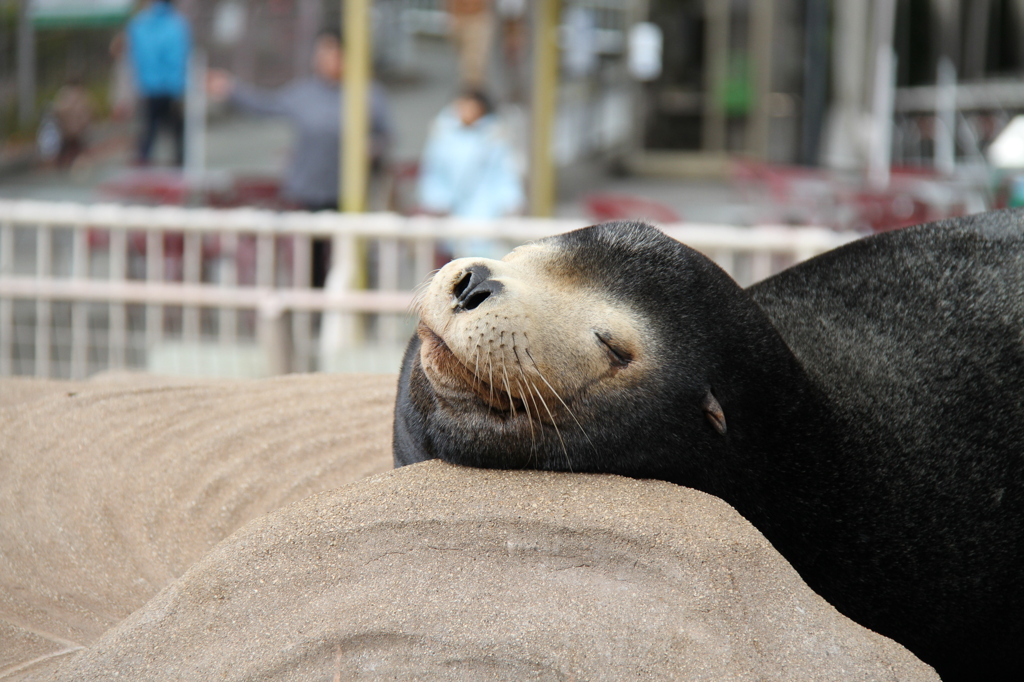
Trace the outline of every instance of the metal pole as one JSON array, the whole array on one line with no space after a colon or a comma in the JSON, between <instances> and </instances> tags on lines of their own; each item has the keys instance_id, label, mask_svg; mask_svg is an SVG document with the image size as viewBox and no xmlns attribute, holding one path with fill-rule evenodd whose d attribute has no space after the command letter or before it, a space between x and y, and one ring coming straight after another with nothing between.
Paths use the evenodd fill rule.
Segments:
<instances>
[{"instance_id":1,"label":"metal pole","mask_svg":"<svg viewBox=\"0 0 1024 682\"><path fill-rule=\"evenodd\" d=\"M705 5L706 28L705 33L705 68L703 138L703 148L708 151L723 151L726 145L726 123L721 91L727 75L730 25L730 0L706 0Z\"/></svg>"},{"instance_id":2,"label":"metal pole","mask_svg":"<svg viewBox=\"0 0 1024 682\"><path fill-rule=\"evenodd\" d=\"M870 39L868 27L870 3L864 1L834 3L832 70L834 78L832 111L829 120L825 159L829 167L845 169L862 168L867 155L860 139L865 97L864 74L867 69L866 45Z\"/></svg>"},{"instance_id":3,"label":"metal pole","mask_svg":"<svg viewBox=\"0 0 1024 682\"><path fill-rule=\"evenodd\" d=\"M18 37L17 68L19 123L22 127L29 126L32 122L35 112L36 88L36 57L35 34L31 21L30 10L32 0L21 0L20 4Z\"/></svg>"},{"instance_id":4,"label":"metal pole","mask_svg":"<svg viewBox=\"0 0 1024 682\"><path fill-rule=\"evenodd\" d=\"M872 99L872 137L869 148L868 161L868 176L869 184L878 191L888 187L890 176L894 94L895 88L895 54L893 48L896 6L896 0L875 0L873 8L874 13L873 22L874 68Z\"/></svg>"},{"instance_id":5,"label":"metal pole","mask_svg":"<svg viewBox=\"0 0 1024 682\"><path fill-rule=\"evenodd\" d=\"M346 212L365 212L368 181L369 94L371 71L371 29L369 0L344 0L343 20L344 50L344 103L342 115L341 157L342 161L340 189L341 209Z\"/></svg>"},{"instance_id":6,"label":"metal pole","mask_svg":"<svg viewBox=\"0 0 1024 682\"><path fill-rule=\"evenodd\" d=\"M949 58L954 68L959 72L961 63L962 52L961 48L962 42L961 4L959 0L932 0L933 11L938 19L938 38L939 50L938 59L944 56Z\"/></svg>"},{"instance_id":7,"label":"metal pole","mask_svg":"<svg viewBox=\"0 0 1024 682\"><path fill-rule=\"evenodd\" d=\"M340 210L358 214L366 211L369 167L369 101L372 61L370 0L343 0L344 67L342 77L344 84L342 115L340 194ZM337 269L343 292L353 288L363 288L366 283L366 241L349 237L333 239L331 273ZM344 318L342 325L343 344L353 345L363 338L366 321L362 316L351 315Z\"/></svg>"},{"instance_id":8,"label":"metal pole","mask_svg":"<svg viewBox=\"0 0 1024 682\"><path fill-rule=\"evenodd\" d=\"M979 80L984 76L986 59L988 47L989 18L991 13L991 5L990 0L973 0L968 7L968 11L966 37L964 43L963 76L964 80Z\"/></svg>"},{"instance_id":9,"label":"metal pole","mask_svg":"<svg viewBox=\"0 0 1024 682\"><path fill-rule=\"evenodd\" d=\"M633 97L632 108L632 129L630 138L628 142L627 155L637 155L643 153L645 148L646 126L649 107L648 99L653 96L642 80L634 79L630 84L630 89ZM640 22L648 21L650 17L649 0L638 0L628 5L627 29Z\"/></svg>"},{"instance_id":10,"label":"metal pole","mask_svg":"<svg viewBox=\"0 0 1024 682\"><path fill-rule=\"evenodd\" d=\"M949 57L943 56L939 61L937 71L934 154L934 167L940 173L947 176L954 174L956 164L955 149L956 101L957 74L956 68Z\"/></svg>"},{"instance_id":11,"label":"metal pole","mask_svg":"<svg viewBox=\"0 0 1024 682\"><path fill-rule=\"evenodd\" d=\"M806 17L804 67L804 89L802 121L800 162L806 165L818 165L820 158L820 142L825 110L827 105L828 20L829 10L829 0L806 0Z\"/></svg>"},{"instance_id":12,"label":"metal pole","mask_svg":"<svg viewBox=\"0 0 1024 682\"><path fill-rule=\"evenodd\" d=\"M754 59L755 93L755 104L750 139L750 150L753 155L766 161L769 159L769 146L771 130L771 101L773 66L773 36L775 12L775 0L759 0L751 4L752 38L752 54Z\"/></svg>"},{"instance_id":13,"label":"metal pole","mask_svg":"<svg viewBox=\"0 0 1024 682\"><path fill-rule=\"evenodd\" d=\"M538 0L533 6L533 88L531 98L531 135L529 189L530 213L539 217L549 216L553 214L556 193L556 182L554 162L551 144L557 103L558 71L558 29L561 0Z\"/></svg>"}]
</instances>

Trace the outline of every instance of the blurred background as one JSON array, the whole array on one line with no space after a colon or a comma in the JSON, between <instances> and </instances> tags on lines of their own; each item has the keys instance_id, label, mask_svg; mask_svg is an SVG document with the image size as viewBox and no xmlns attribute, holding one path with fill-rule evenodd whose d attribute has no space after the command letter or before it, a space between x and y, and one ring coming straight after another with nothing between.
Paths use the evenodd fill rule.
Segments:
<instances>
[{"instance_id":1,"label":"blurred background","mask_svg":"<svg viewBox=\"0 0 1024 682\"><path fill-rule=\"evenodd\" d=\"M647 219L714 259L743 286L864 234L1024 203L1024 24L1024 0L153 0L0 0L0 375L76 378L127 370L202 376L255 376L298 371L394 372L416 320L410 309L416 287L446 260L470 254L497 257L525 241L609 219Z\"/></svg>"}]
</instances>

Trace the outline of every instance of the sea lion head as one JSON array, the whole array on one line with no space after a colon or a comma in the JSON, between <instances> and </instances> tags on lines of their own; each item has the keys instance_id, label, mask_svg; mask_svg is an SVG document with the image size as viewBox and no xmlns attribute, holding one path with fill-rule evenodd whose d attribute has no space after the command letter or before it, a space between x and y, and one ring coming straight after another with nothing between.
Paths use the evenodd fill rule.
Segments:
<instances>
[{"instance_id":1,"label":"sea lion head","mask_svg":"<svg viewBox=\"0 0 1024 682\"><path fill-rule=\"evenodd\" d=\"M678 481L715 475L714 456L744 432L745 394L758 389L743 375L751 345L757 347L762 324L747 325L747 318L758 318L758 310L731 278L705 257L644 223L620 222L589 227L519 247L500 260L465 258L450 262L433 277L419 303L420 323L405 360L396 415L396 464L436 457L458 464L489 467L608 472Z\"/></svg>"}]
</instances>

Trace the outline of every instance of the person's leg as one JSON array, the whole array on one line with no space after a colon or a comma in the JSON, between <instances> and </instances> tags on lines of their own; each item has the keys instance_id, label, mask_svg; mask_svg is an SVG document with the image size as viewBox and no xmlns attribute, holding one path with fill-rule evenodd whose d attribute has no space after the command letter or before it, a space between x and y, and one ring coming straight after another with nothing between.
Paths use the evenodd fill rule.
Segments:
<instances>
[{"instance_id":1,"label":"person's leg","mask_svg":"<svg viewBox=\"0 0 1024 682\"><path fill-rule=\"evenodd\" d=\"M319 289L323 289L330 271L331 263L331 251L332 239L328 238L312 238L311 243L311 287ZM303 210L311 212L330 211L337 210L337 203L322 204L316 203L302 205Z\"/></svg>"},{"instance_id":2,"label":"person's leg","mask_svg":"<svg viewBox=\"0 0 1024 682\"><path fill-rule=\"evenodd\" d=\"M313 288L319 289L323 289L330 269L331 240L328 238L314 238L312 241L312 271L311 284Z\"/></svg>"},{"instance_id":3,"label":"person's leg","mask_svg":"<svg viewBox=\"0 0 1024 682\"><path fill-rule=\"evenodd\" d=\"M184 166L185 150L185 144L184 133L185 129L183 100L179 98L168 98L168 120L171 127L175 148L175 164L180 167Z\"/></svg>"},{"instance_id":4,"label":"person's leg","mask_svg":"<svg viewBox=\"0 0 1024 682\"><path fill-rule=\"evenodd\" d=\"M81 155L85 147L83 137L77 135L75 136L69 136L62 145L61 156L63 157L61 166L70 167Z\"/></svg>"},{"instance_id":5,"label":"person's leg","mask_svg":"<svg viewBox=\"0 0 1024 682\"><path fill-rule=\"evenodd\" d=\"M150 97L143 97L141 103L142 127L137 150L137 162L141 164L149 163L152 148L157 132L159 120L159 105L156 98Z\"/></svg>"}]
</instances>

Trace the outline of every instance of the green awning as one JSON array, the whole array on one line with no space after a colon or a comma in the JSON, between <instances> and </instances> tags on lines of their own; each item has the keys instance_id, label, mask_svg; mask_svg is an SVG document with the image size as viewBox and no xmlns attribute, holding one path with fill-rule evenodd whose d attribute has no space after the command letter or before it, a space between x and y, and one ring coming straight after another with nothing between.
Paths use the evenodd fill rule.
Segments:
<instances>
[{"instance_id":1,"label":"green awning","mask_svg":"<svg viewBox=\"0 0 1024 682\"><path fill-rule=\"evenodd\" d=\"M32 0L30 12L33 26L38 29L93 27L101 27L122 24L129 18L134 4L133 0Z\"/></svg>"}]
</instances>

